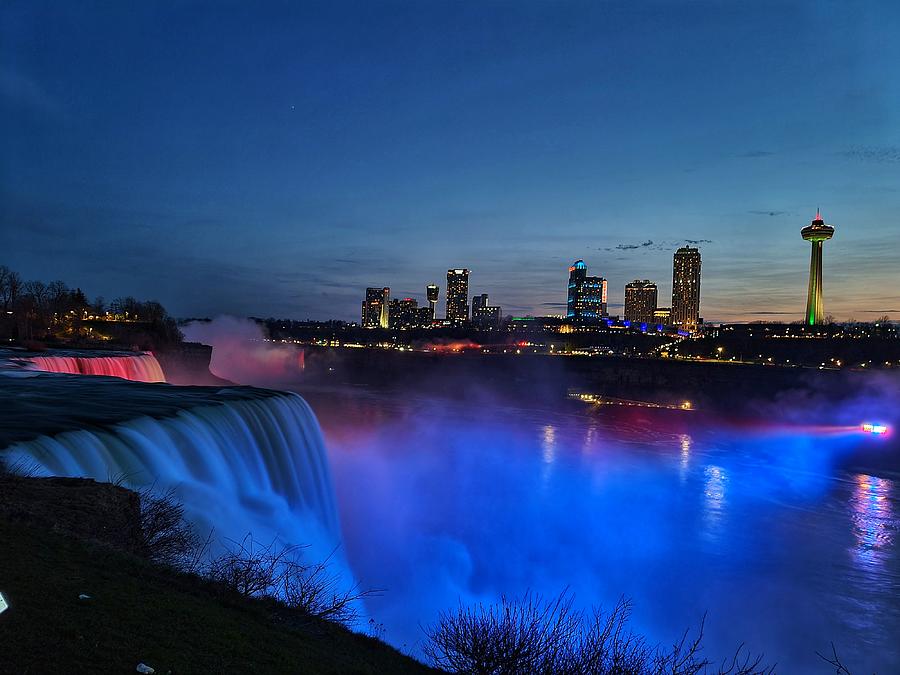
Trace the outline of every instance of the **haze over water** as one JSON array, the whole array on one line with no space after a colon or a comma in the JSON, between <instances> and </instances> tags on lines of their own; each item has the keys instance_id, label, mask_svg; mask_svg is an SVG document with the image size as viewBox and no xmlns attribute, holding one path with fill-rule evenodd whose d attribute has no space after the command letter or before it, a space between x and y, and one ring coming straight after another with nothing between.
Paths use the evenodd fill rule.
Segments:
<instances>
[{"instance_id":1,"label":"haze over water","mask_svg":"<svg viewBox=\"0 0 900 675\"><path fill-rule=\"evenodd\" d=\"M900 634L900 559L897 540L900 521L900 486L893 474L877 476L839 468L875 442L853 434L825 434L813 429L747 430L692 419L690 414L647 412L599 415L577 407L545 409L469 405L434 399L408 399L358 392L305 392L322 424L331 459L348 559L363 585L387 590L367 605L373 619L383 624L388 641L418 653L425 625L459 602L494 601L532 589L552 596L569 585L581 604L611 607L622 594L634 600L634 626L655 641L671 642L708 612L705 646L709 656L724 659L742 642L786 673L824 671L815 651L829 652L831 640L855 672L897 672L900 662L895 636Z\"/></svg>"}]
</instances>

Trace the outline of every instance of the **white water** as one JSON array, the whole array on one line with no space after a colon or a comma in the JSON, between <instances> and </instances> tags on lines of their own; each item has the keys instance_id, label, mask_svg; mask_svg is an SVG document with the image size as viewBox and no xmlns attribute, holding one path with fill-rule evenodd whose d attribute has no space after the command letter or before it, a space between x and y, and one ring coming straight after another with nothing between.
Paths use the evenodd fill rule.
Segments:
<instances>
[{"instance_id":1,"label":"white water","mask_svg":"<svg viewBox=\"0 0 900 675\"><path fill-rule=\"evenodd\" d=\"M318 423L307 403L297 394L284 393L272 396L229 401L219 405L204 405L181 411L174 416L157 419L145 416L114 425L107 430L77 430L10 445L7 458L34 468L37 475L87 477L102 481L122 479L125 486L136 489L152 486L161 491L173 487L189 518L203 535L214 528L214 547L241 540L250 532L255 542L310 545L305 554L310 561L324 560L340 543L341 539L326 453ZM335 563L343 566L341 553Z\"/></svg>"},{"instance_id":2,"label":"white water","mask_svg":"<svg viewBox=\"0 0 900 675\"><path fill-rule=\"evenodd\" d=\"M159 363L153 354L146 352L132 355L100 356L74 356L58 355L29 357L28 359L35 370L58 373L111 376L134 381L149 382L165 382L165 376Z\"/></svg>"}]
</instances>

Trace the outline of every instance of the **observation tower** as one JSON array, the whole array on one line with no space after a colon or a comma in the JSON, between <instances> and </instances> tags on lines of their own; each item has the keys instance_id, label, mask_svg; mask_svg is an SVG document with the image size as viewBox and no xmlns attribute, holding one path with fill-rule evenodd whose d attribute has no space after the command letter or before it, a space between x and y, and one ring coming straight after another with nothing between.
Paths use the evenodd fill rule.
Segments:
<instances>
[{"instance_id":1,"label":"observation tower","mask_svg":"<svg viewBox=\"0 0 900 675\"><path fill-rule=\"evenodd\" d=\"M807 305L805 319L806 325L813 325L822 324L824 317L822 284L823 280L822 262L823 254L823 242L832 238L834 233L834 227L825 223L818 209L816 215L810 224L801 230L801 235L804 240L811 242L811 255Z\"/></svg>"}]
</instances>

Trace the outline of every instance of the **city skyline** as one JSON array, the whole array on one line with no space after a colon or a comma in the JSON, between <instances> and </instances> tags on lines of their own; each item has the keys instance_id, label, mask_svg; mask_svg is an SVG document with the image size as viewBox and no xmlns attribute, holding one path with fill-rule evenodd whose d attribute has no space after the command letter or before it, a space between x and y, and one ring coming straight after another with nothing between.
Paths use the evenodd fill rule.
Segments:
<instances>
[{"instance_id":1,"label":"city skyline","mask_svg":"<svg viewBox=\"0 0 900 675\"><path fill-rule=\"evenodd\" d=\"M156 297L179 316L253 314L353 320L359 316L359 290L390 274L396 296L418 295L422 280L439 281L447 263L464 263L510 314L562 313L557 271L580 258L611 281L608 311L622 314L624 280L654 278L664 299L672 293L664 271L671 249L699 243L705 252L703 314L707 321L791 319L804 313L809 258L796 233L821 204L827 220L841 224L840 240L829 243L826 312L842 320L900 313L894 242L900 235L900 85L890 64L900 61L900 45L893 34L900 7L887 1L843 8L808 1L770 9L713 2L643 8L627 3L503 6L430 3L372 10L355 3L305 8L274 4L254 9L196 4L130 8L87 2L71 8L13 1L2 8L0 104L6 143L1 161L0 244L6 263L27 278L64 277L94 295Z\"/></svg>"}]
</instances>

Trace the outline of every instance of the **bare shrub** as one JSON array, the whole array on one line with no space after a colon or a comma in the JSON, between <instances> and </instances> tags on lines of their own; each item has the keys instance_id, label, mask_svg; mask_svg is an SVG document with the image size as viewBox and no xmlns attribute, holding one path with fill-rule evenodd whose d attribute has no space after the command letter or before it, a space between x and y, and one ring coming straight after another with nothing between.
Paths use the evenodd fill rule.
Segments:
<instances>
[{"instance_id":1,"label":"bare shrub","mask_svg":"<svg viewBox=\"0 0 900 675\"><path fill-rule=\"evenodd\" d=\"M184 507L175 498L174 490L170 490L158 495L149 488L139 493L140 503L140 530L139 553L152 562L169 566L185 571L194 571L205 552L209 539L205 544L201 541L184 515Z\"/></svg>"},{"instance_id":2,"label":"bare shrub","mask_svg":"<svg viewBox=\"0 0 900 675\"><path fill-rule=\"evenodd\" d=\"M24 458L20 458L10 463L7 458L0 457L0 479L9 478L7 479L18 478L31 478L39 475L39 468L37 464Z\"/></svg>"},{"instance_id":3,"label":"bare shrub","mask_svg":"<svg viewBox=\"0 0 900 675\"><path fill-rule=\"evenodd\" d=\"M823 660L835 669L836 675L851 675L851 671L842 662L838 654L834 643L831 643L832 655L833 656L829 657L818 652L815 653Z\"/></svg>"},{"instance_id":4,"label":"bare shrub","mask_svg":"<svg viewBox=\"0 0 900 675\"><path fill-rule=\"evenodd\" d=\"M283 547L277 550L273 543L266 545L257 544L249 533L242 542L231 542L234 547L209 562L206 572L207 577L232 592L245 597L275 596L282 583L285 564L298 547Z\"/></svg>"},{"instance_id":5,"label":"bare shrub","mask_svg":"<svg viewBox=\"0 0 900 675\"><path fill-rule=\"evenodd\" d=\"M438 667L452 672L480 674L509 673L542 673L557 672L563 662L576 660L575 649L581 623L581 614L572 610L572 597L565 591L555 599L546 601L540 596L528 592L522 600L503 599L496 605L468 607L462 605L454 612L445 612L440 615L436 626L426 630L427 640L424 650L427 657Z\"/></svg>"},{"instance_id":6,"label":"bare shrub","mask_svg":"<svg viewBox=\"0 0 900 675\"><path fill-rule=\"evenodd\" d=\"M274 543L263 545L254 541L250 534L241 542L232 542L233 547L209 563L205 574L209 579L244 597L271 597L288 609L298 613L293 617L314 618L351 625L359 620L359 600L379 593L373 590L361 590L358 584L346 587L341 576L332 571L331 564L334 552L323 561L316 563L307 563L302 558L302 551L307 547L291 546L276 547Z\"/></svg>"},{"instance_id":7,"label":"bare shrub","mask_svg":"<svg viewBox=\"0 0 900 675\"><path fill-rule=\"evenodd\" d=\"M286 562L281 579L281 592L278 598L290 608L316 618L340 623L346 626L351 626L358 623L360 602L363 598L380 594L380 590L362 590L358 583L349 587L345 586L343 578L331 570L331 561L334 555L334 551L323 561L311 564L305 564L296 559Z\"/></svg>"},{"instance_id":8,"label":"bare shrub","mask_svg":"<svg viewBox=\"0 0 900 675\"><path fill-rule=\"evenodd\" d=\"M606 675L696 675L700 673L718 673L722 675L754 675L770 673L773 669L760 666L761 659L746 655L740 647L732 659L715 669L701 653L703 622L694 638L687 632L669 649L649 645L645 638L628 629L631 609L630 601L622 599L609 614L597 610L587 613L574 610L572 597L567 589L549 601L529 592L520 600L501 599L500 603L488 606L460 607L455 611L442 613L436 625L426 628L425 654L435 666L452 672L479 675L515 675L534 673L558 675L581 674Z\"/></svg>"}]
</instances>

